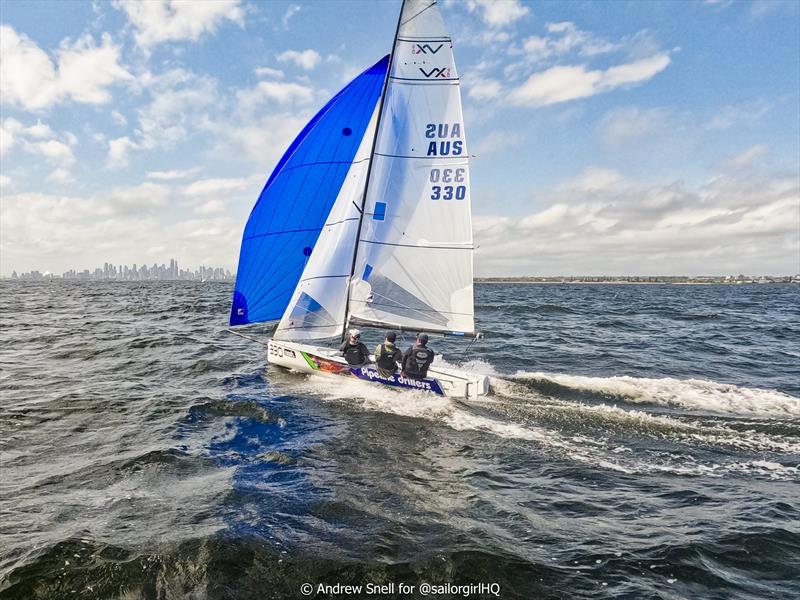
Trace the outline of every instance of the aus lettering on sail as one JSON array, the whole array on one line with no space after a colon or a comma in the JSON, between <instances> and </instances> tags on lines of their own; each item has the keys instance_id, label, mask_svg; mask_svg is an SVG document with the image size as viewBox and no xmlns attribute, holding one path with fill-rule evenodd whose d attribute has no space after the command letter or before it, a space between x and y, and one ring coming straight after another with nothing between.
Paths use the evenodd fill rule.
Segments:
<instances>
[{"instance_id":1,"label":"aus lettering on sail","mask_svg":"<svg viewBox=\"0 0 800 600\"><path fill-rule=\"evenodd\" d=\"M429 123L426 125L425 136L429 140L427 152L427 156L459 156L463 154L464 150L464 145L462 137L462 128L460 123L457 122L453 123Z\"/></svg>"}]
</instances>

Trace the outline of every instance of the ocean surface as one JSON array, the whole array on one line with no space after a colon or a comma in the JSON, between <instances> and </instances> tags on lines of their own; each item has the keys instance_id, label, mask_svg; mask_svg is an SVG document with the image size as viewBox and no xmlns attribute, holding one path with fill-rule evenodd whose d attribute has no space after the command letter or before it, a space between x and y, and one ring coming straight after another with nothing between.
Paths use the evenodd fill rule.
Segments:
<instances>
[{"instance_id":1,"label":"ocean surface","mask_svg":"<svg viewBox=\"0 0 800 600\"><path fill-rule=\"evenodd\" d=\"M476 318L487 339L474 345L431 339L448 363L492 375L492 395L462 402L414 392L400 392L358 381L292 374L266 365L264 347L226 332L230 284L183 282L0 282L0 293L0 598L38 599L241 598L533 598L794 599L800 595L800 286L540 285L477 284ZM362 593L339 594L318 584L362 585ZM366 584L387 585L385 594L366 594ZM400 594L400 583L414 586L412 594ZM312 595L302 596L303 583L313 584ZM498 584L481 596L478 584Z\"/></svg>"}]
</instances>

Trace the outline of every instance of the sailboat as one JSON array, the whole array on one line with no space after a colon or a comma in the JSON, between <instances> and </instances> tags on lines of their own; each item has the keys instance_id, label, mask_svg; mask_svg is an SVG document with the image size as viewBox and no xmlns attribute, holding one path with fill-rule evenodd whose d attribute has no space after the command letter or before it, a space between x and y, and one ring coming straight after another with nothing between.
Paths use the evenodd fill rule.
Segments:
<instances>
[{"instance_id":1,"label":"sailboat","mask_svg":"<svg viewBox=\"0 0 800 600\"><path fill-rule=\"evenodd\" d=\"M423 380L397 373L386 378L372 365L352 369L336 351L323 343L343 338L351 326L475 339L473 292L473 247L470 206L469 163L463 123L459 82L450 39L435 0L403 0L391 53L372 65L336 94L311 120L291 144L266 182L244 229L230 319L231 326L279 321L273 337L268 341L267 362L301 372L341 375L387 385L458 397L472 397L488 393L488 378L433 363Z\"/></svg>"}]
</instances>

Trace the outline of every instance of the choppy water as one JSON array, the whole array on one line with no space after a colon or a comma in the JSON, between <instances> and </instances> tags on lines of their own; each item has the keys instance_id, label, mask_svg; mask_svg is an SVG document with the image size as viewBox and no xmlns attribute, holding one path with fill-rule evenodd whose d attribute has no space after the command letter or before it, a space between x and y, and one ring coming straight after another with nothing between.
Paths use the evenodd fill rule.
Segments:
<instances>
[{"instance_id":1,"label":"choppy water","mask_svg":"<svg viewBox=\"0 0 800 600\"><path fill-rule=\"evenodd\" d=\"M423 584L499 583L501 598L800 598L800 288L789 286L691 286L477 285L477 319L488 340L474 347L467 367L493 375L493 396L464 402L345 381L294 375L265 367L262 347L224 332L230 292L228 285L191 283L0 283L0 451L0 598L297 598L302 583L398 583ZM457 364L464 346L435 340L434 346ZM315 598L344 598L315 591Z\"/></svg>"}]
</instances>

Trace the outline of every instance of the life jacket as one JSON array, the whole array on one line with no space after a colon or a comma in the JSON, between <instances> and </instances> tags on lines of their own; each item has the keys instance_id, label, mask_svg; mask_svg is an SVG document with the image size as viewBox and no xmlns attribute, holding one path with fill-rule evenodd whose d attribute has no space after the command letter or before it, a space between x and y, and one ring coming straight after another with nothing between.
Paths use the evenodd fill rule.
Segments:
<instances>
[{"instance_id":1,"label":"life jacket","mask_svg":"<svg viewBox=\"0 0 800 600\"><path fill-rule=\"evenodd\" d=\"M414 346L404 364L404 369L407 374L425 377L429 366L433 360L434 352L426 347L420 346Z\"/></svg>"},{"instance_id":2,"label":"life jacket","mask_svg":"<svg viewBox=\"0 0 800 600\"><path fill-rule=\"evenodd\" d=\"M355 345L348 345L344 353L344 356L349 365L360 365L366 362L367 358L367 354L360 343Z\"/></svg>"},{"instance_id":3,"label":"life jacket","mask_svg":"<svg viewBox=\"0 0 800 600\"><path fill-rule=\"evenodd\" d=\"M397 351L396 347L392 345L391 349L387 349L387 344L385 343L380 345L380 351L376 357L376 364L378 367L387 371L392 371L396 370L397 366L395 359Z\"/></svg>"}]
</instances>

